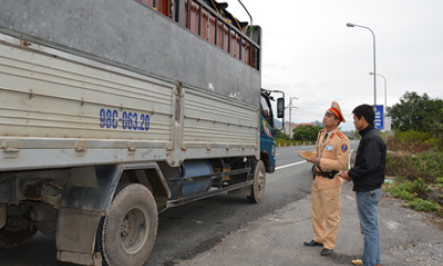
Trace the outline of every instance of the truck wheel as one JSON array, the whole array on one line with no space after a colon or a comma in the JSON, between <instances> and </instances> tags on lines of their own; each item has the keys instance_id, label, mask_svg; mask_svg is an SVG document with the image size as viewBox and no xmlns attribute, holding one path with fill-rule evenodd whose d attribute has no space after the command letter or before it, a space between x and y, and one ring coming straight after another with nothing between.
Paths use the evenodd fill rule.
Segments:
<instances>
[{"instance_id":1,"label":"truck wheel","mask_svg":"<svg viewBox=\"0 0 443 266\"><path fill-rule=\"evenodd\" d=\"M254 173L254 180L253 184L251 188L251 195L246 198L252 203L259 203L261 200L264 194L266 183L266 174L265 167L262 161L260 160L259 160L256 166Z\"/></svg>"},{"instance_id":2,"label":"truck wheel","mask_svg":"<svg viewBox=\"0 0 443 266\"><path fill-rule=\"evenodd\" d=\"M107 213L102 222L102 226L99 229L98 246L104 258L104 260L108 266L116 266L129 265L140 266L144 264L153 248L156 236L158 219L157 209L154 198L149 190L144 186L140 184L125 184L117 190L112 203Z\"/></svg>"},{"instance_id":3,"label":"truck wheel","mask_svg":"<svg viewBox=\"0 0 443 266\"><path fill-rule=\"evenodd\" d=\"M7 225L2 229L0 231L0 249L6 249L18 247L26 243L32 239L38 231L36 227L27 225L20 225L16 227ZM28 228L23 228L25 226Z\"/></svg>"}]
</instances>

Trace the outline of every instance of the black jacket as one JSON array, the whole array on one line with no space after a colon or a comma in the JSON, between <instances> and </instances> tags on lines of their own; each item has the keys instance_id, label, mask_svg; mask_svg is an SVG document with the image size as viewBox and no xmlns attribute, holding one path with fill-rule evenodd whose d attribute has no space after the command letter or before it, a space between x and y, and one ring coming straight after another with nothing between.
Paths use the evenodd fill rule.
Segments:
<instances>
[{"instance_id":1,"label":"black jacket","mask_svg":"<svg viewBox=\"0 0 443 266\"><path fill-rule=\"evenodd\" d=\"M369 126L363 130L359 131L362 138L360 141L357 153L355 165L349 172L349 176L353 178L353 185L354 183L353 191L368 191L380 188L384 182L386 153L386 146L376 129L373 126Z\"/></svg>"}]
</instances>

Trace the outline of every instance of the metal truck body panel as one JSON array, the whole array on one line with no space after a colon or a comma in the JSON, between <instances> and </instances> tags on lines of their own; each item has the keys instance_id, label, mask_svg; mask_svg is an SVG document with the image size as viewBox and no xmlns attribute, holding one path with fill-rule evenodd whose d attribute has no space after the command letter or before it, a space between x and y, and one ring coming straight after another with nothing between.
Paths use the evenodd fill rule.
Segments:
<instances>
[{"instance_id":1,"label":"metal truck body panel","mask_svg":"<svg viewBox=\"0 0 443 266\"><path fill-rule=\"evenodd\" d=\"M207 158L225 156L256 156L258 148L257 122L258 110L248 105L243 105L238 101L218 96L210 92L189 88L181 88L182 96L176 97L177 87L170 83L138 74L90 60L31 43L26 46L18 39L0 34L0 90L2 94L0 101L0 122L2 129L3 157L10 160L0 162L0 169L9 170L135 162L166 159L178 162L187 159ZM35 156L40 148L46 157L54 158L49 161L39 156ZM178 104L183 107L183 113L176 110ZM182 102L177 102L177 98L184 98Z\"/></svg>"}]
</instances>

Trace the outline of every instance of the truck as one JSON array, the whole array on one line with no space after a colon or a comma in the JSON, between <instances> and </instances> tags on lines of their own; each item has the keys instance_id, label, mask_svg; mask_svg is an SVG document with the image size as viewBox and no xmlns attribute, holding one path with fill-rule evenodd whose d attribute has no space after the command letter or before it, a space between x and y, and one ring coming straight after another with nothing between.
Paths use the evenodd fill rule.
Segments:
<instances>
[{"instance_id":1,"label":"truck","mask_svg":"<svg viewBox=\"0 0 443 266\"><path fill-rule=\"evenodd\" d=\"M227 10L228 4L210 0L33 0L0 0L0 142L2 146L0 165L0 248L7 249L25 244L39 232L55 239L57 249L56 260L82 265L142 265L147 259L155 242L159 213L167 209L222 193L242 195L252 203L261 202L265 190L266 174L275 172L275 141L277 130L276 117L284 119L284 92L263 89L261 85L262 55L262 29L251 22L240 21Z\"/></svg>"}]
</instances>

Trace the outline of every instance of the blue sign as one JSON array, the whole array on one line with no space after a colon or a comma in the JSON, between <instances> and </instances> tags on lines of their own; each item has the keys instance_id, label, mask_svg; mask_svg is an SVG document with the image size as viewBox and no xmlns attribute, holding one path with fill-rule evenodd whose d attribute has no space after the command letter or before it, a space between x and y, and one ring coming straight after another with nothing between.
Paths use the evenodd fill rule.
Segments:
<instances>
[{"instance_id":1,"label":"blue sign","mask_svg":"<svg viewBox=\"0 0 443 266\"><path fill-rule=\"evenodd\" d=\"M383 109L383 105L373 105L373 109L375 113L375 115L374 124L376 129L384 129L384 118Z\"/></svg>"}]
</instances>

